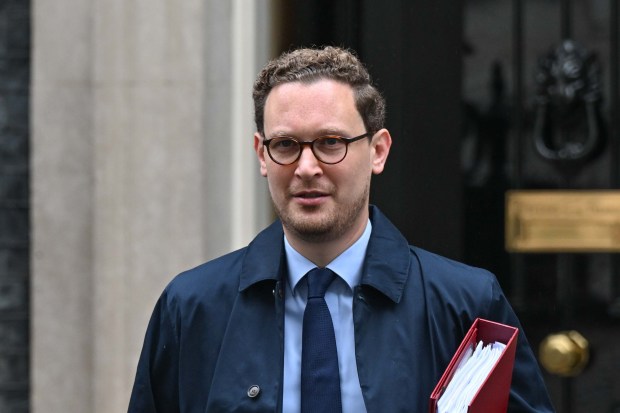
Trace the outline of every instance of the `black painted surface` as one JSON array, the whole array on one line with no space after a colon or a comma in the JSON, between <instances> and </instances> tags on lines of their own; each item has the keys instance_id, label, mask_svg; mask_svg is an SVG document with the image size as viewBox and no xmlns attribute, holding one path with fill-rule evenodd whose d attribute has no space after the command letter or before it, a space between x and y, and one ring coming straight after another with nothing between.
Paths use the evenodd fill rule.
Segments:
<instances>
[{"instance_id":1,"label":"black painted surface","mask_svg":"<svg viewBox=\"0 0 620 413\"><path fill-rule=\"evenodd\" d=\"M29 383L29 184L29 124L30 32L30 2L17 0L0 0L0 413L20 413L28 411Z\"/></svg>"},{"instance_id":2,"label":"black painted surface","mask_svg":"<svg viewBox=\"0 0 620 413\"><path fill-rule=\"evenodd\" d=\"M461 116L460 98L462 47L461 43L462 27L461 4L450 0L434 1L378 1L371 0L321 1L311 2L296 0L292 11L290 27L294 46L338 45L353 49L367 66L375 82L387 99L387 126L393 137L393 147L384 174L375 177L371 191L371 202L379 206L412 243L453 258L462 258L462 179L459 165Z\"/></svg>"},{"instance_id":3,"label":"black painted surface","mask_svg":"<svg viewBox=\"0 0 620 413\"><path fill-rule=\"evenodd\" d=\"M535 351L545 335L566 329L577 329L591 342L593 355L589 366L579 377L568 380L545 373L550 393L559 412L620 412L620 333L620 254L508 254L504 248L504 196L507 189L617 189L620 180L618 67L618 0L575 1L570 0L490 2L485 0L459 1L397 1L347 0L335 2L294 0L289 23L290 45L338 45L353 48L365 63L388 102L387 125L393 135L394 145L384 174L375 178L370 201L380 206L414 244L495 272L515 306ZM607 144L585 162L567 170L542 158L534 149L533 127L536 111L536 60L558 44L567 33L600 57L603 68L600 127L610 130Z\"/></svg>"}]
</instances>

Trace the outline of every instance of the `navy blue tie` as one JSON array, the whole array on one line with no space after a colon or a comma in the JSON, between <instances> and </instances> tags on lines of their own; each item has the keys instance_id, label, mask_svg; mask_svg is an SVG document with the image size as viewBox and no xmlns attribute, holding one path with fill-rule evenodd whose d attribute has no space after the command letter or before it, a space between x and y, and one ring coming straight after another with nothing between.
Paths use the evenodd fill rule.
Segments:
<instances>
[{"instance_id":1,"label":"navy blue tie","mask_svg":"<svg viewBox=\"0 0 620 413\"><path fill-rule=\"evenodd\" d=\"M306 275L308 286L308 300L304 314L302 340L301 395L301 413L342 413L341 403L340 382L337 351L333 325L330 313L324 297L326 290L337 275L327 268L315 268Z\"/></svg>"}]
</instances>

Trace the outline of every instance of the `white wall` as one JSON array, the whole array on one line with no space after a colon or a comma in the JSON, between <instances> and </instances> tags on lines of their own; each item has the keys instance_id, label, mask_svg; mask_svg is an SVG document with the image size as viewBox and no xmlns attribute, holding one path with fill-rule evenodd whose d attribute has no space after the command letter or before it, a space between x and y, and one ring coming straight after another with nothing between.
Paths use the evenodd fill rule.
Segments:
<instances>
[{"instance_id":1,"label":"white wall","mask_svg":"<svg viewBox=\"0 0 620 413\"><path fill-rule=\"evenodd\" d=\"M52 2L33 1L32 143L32 372L32 412L110 412L125 411L148 318L161 289L176 273L247 243L269 220L270 211L265 183L258 176L258 166L252 151L251 85L257 71L271 53L269 42L272 1L164 0L56 0Z\"/></svg>"}]
</instances>

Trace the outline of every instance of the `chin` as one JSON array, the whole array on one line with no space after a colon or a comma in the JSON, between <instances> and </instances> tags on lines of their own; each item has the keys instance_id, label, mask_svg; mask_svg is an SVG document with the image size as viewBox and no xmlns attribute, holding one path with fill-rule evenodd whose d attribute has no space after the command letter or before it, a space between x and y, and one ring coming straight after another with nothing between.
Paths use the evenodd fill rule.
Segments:
<instances>
[{"instance_id":1,"label":"chin","mask_svg":"<svg viewBox=\"0 0 620 413\"><path fill-rule=\"evenodd\" d=\"M337 225L334 219L330 219L330 214L314 209L310 211L293 211L289 210L277 212L284 226L298 237L308 241L326 241L333 237L334 230Z\"/></svg>"},{"instance_id":2,"label":"chin","mask_svg":"<svg viewBox=\"0 0 620 413\"><path fill-rule=\"evenodd\" d=\"M330 241L337 238L337 234L335 232L333 227L325 227L313 225L297 225L289 223L286 226L289 231L295 234L295 236L307 242L318 243Z\"/></svg>"}]
</instances>

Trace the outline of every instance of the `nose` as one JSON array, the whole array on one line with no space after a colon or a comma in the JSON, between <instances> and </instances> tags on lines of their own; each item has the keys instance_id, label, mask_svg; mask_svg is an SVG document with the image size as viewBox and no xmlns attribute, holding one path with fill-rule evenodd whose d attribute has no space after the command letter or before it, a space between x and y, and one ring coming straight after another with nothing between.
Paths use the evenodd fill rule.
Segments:
<instances>
[{"instance_id":1,"label":"nose","mask_svg":"<svg viewBox=\"0 0 620 413\"><path fill-rule=\"evenodd\" d=\"M301 154L297 162L297 167L295 172L301 179L306 179L322 174L321 162L317 159L309 146L304 146L302 150Z\"/></svg>"}]
</instances>

